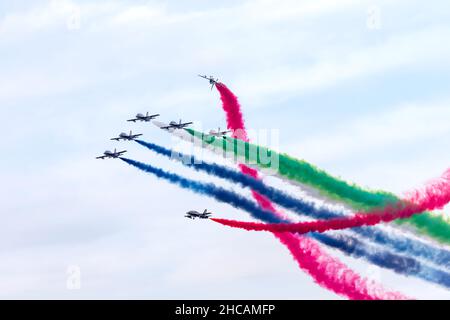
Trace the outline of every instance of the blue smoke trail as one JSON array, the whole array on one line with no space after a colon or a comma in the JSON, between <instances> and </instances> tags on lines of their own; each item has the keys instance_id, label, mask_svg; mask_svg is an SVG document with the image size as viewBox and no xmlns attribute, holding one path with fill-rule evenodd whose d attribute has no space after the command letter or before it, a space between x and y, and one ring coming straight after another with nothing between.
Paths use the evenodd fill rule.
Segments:
<instances>
[{"instance_id":1,"label":"blue smoke trail","mask_svg":"<svg viewBox=\"0 0 450 320\"><path fill-rule=\"evenodd\" d=\"M344 252L348 255L357 258L364 258L374 264L394 271L400 274L409 275L414 275L425 280L436 283L445 287L450 288L450 276L447 272L424 265L415 259L395 254L385 251L370 251L362 244L360 240L342 235L331 236L323 233L314 233L310 236L322 243L340 250Z\"/></svg>"},{"instance_id":2,"label":"blue smoke trail","mask_svg":"<svg viewBox=\"0 0 450 320\"><path fill-rule=\"evenodd\" d=\"M120 159L133 166L146 172L153 174L158 177L167 180L180 186L186 189L189 189L198 193L211 196L217 200L223 202L225 202L237 208L240 208L252 213L252 215L256 218L264 221L276 223L281 221L276 217L274 217L272 212L263 209L259 207L253 202L232 192L216 186L210 183L204 183L182 177L176 174L167 172L159 168L126 158L120 158ZM290 222L287 220L281 220L284 222Z\"/></svg>"},{"instance_id":3,"label":"blue smoke trail","mask_svg":"<svg viewBox=\"0 0 450 320\"><path fill-rule=\"evenodd\" d=\"M204 162L200 161L193 156L177 152L158 145L140 140L136 140L136 142L154 152L180 162L184 165L216 176L237 183L244 187L248 187L267 197L276 203L299 214L310 216L320 219L327 219L346 216L343 212L338 211L316 206L314 203L298 199L291 196L278 189L266 185L262 181L223 166L217 164ZM450 268L450 251L443 249L434 247L425 243L410 238L391 235L377 228L371 227L360 227L351 229L354 232L379 244L388 246L398 252L407 254L411 256L423 258L445 268Z\"/></svg>"},{"instance_id":4,"label":"blue smoke trail","mask_svg":"<svg viewBox=\"0 0 450 320\"><path fill-rule=\"evenodd\" d=\"M393 270L405 275L413 275L434 283L450 288L450 276L444 272L425 265L413 259L391 253L387 254L381 252L375 253L368 250L362 244L350 246L348 244L355 244L359 240L342 235L338 237L333 237L328 235L313 233L307 234L323 243L341 250L350 255L363 257L369 261L381 267ZM212 197L218 201L230 204L236 208L244 210L254 217L268 223L282 223L287 221L274 216L272 212L262 209L253 202L235 193L216 186L210 183L205 183L185 178L179 175L167 172L159 168L133 160L121 157L120 159L129 164L141 170L178 185L183 188L188 189L197 193ZM398 262L393 268L391 260L393 259Z\"/></svg>"}]
</instances>

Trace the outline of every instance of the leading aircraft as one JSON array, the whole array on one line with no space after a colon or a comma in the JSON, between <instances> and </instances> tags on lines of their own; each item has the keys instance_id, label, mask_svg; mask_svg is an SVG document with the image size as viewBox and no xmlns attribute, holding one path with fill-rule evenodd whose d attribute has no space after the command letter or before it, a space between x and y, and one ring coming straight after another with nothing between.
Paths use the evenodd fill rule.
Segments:
<instances>
[{"instance_id":1,"label":"leading aircraft","mask_svg":"<svg viewBox=\"0 0 450 320\"><path fill-rule=\"evenodd\" d=\"M208 80L211 85L211 91L213 87L218 83L218 79L214 79L212 76L207 77L206 75L198 75L198 76L207 80Z\"/></svg>"},{"instance_id":2,"label":"leading aircraft","mask_svg":"<svg viewBox=\"0 0 450 320\"><path fill-rule=\"evenodd\" d=\"M182 123L180 118L179 123L178 123L175 121L171 121L168 126L163 126L159 128L163 129L182 129L186 127L191 124L193 124L193 122L190 122Z\"/></svg>"},{"instance_id":3,"label":"leading aircraft","mask_svg":"<svg viewBox=\"0 0 450 320\"><path fill-rule=\"evenodd\" d=\"M102 156L96 157L96 159L114 158L118 158L119 157L128 151L125 150L121 151L116 151L116 149L114 149L114 152L112 152L108 150L106 150Z\"/></svg>"},{"instance_id":4,"label":"leading aircraft","mask_svg":"<svg viewBox=\"0 0 450 320\"><path fill-rule=\"evenodd\" d=\"M136 114L136 118L127 120L128 121L134 122L139 121L149 122L151 120L159 116L160 114L149 115L148 111L145 116L141 113Z\"/></svg>"},{"instance_id":5,"label":"leading aircraft","mask_svg":"<svg viewBox=\"0 0 450 320\"><path fill-rule=\"evenodd\" d=\"M220 131L220 126L217 131L213 130L211 130L209 131L209 135L215 136L218 137L223 137L225 138L227 133L229 133L232 131L230 130Z\"/></svg>"},{"instance_id":6,"label":"leading aircraft","mask_svg":"<svg viewBox=\"0 0 450 320\"><path fill-rule=\"evenodd\" d=\"M122 132L118 137L112 138L110 139L113 140L119 141L122 140L126 140L131 141L136 139L138 137L143 135L141 134L132 134L132 133L131 129L129 134Z\"/></svg>"},{"instance_id":7,"label":"leading aircraft","mask_svg":"<svg viewBox=\"0 0 450 320\"><path fill-rule=\"evenodd\" d=\"M198 212L194 210L190 211L187 212L185 216L186 217L194 220L195 218L204 219L208 219L211 214L212 214L211 212L207 212L207 209L205 209L203 213Z\"/></svg>"}]
</instances>

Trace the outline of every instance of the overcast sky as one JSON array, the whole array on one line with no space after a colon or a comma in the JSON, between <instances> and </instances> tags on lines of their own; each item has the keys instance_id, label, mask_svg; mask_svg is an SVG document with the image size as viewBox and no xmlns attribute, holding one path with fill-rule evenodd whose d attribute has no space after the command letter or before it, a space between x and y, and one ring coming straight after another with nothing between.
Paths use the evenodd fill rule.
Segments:
<instances>
[{"instance_id":1,"label":"overcast sky","mask_svg":"<svg viewBox=\"0 0 450 320\"><path fill-rule=\"evenodd\" d=\"M0 298L241 298L334 299L339 297L317 286L290 257L288 251L269 234L234 230L206 221L191 221L182 217L185 211L208 209L221 217L248 219L248 215L233 208L160 181L120 162L94 160L106 149L127 148L129 157L198 179L237 189L225 182L193 172L157 156L132 143L114 143L108 139L126 130L144 133L144 139L170 147L178 141L150 124L132 124L124 121L139 112L161 113L161 121L186 119L205 129L227 126L218 95L197 73L216 75L239 96L248 128L279 130L279 149L315 164L334 174L362 185L401 194L442 173L450 165L450 6L447 1L385 0L297 1L70 1L0 1L0 118L3 136L0 140L1 212L0 243ZM399 276L326 249L363 274L377 279L386 286L419 298L450 298L449 291L423 281ZM67 287L70 265L81 271L81 288L72 290Z\"/></svg>"}]
</instances>

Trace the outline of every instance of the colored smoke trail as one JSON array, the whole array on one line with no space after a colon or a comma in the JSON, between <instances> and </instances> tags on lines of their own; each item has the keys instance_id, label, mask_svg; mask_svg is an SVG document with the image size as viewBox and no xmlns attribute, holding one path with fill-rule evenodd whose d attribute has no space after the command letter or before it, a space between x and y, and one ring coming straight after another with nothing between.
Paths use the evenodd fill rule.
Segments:
<instances>
[{"instance_id":1,"label":"colored smoke trail","mask_svg":"<svg viewBox=\"0 0 450 320\"><path fill-rule=\"evenodd\" d=\"M327 220L294 223L268 224L253 222L245 222L223 219L212 219L212 220L227 226L253 231L288 232L304 233L311 232L323 232L331 230L335 230L358 227L366 225L372 226L381 222L389 222L401 218L407 218L415 214L428 210L440 209L450 201L450 168L443 175L440 179L430 184L423 190L414 192L411 198L402 203L399 203L394 206L389 205L382 209L370 214L357 214L351 217L335 218Z\"/></svg>"},{"instance_id":2,"label":"colored smoke trail","mask_svg":"<svg viewBox=\"0 0 450 320\"><path fill-rule=\"evenodd\" d=\"M279 238L282 243L286 245L301 268L309 273L316 281L320 285L330 289L339 294L355 299L388 299L392 300L411 299L397 292L385 292L385 289L374 281L362 278L356 273L338 260L326 254L324 254L317 242L305 237L297 237L287 232L283 238L278 232L274 235ZM330 288L327 283L322 281L324 274L335 283L339 284L334 287ZM303 258L305 255L315 257L314 259L310 259L305 263Z\"/></svg>"},{"instance_id":3,"label":"colored smoke trail","mask_svg":"<svg viewBox=\"0 0 450 320\"><path fill-rule=\"evenodd\" d=\"M254 190L278 204L299 214L303 214L318 219L329 219L346 216L342 211L329 209L327 207L319 206L309 201L295 198L280 190L267 185L262 181L229 168L213 163L202 162L194 156L185 154L171 150L156 144L139 140L134 140L139 144L154 152L179 162L186 166L215 176ZM408 238L404 236L399 237L374 228L356 228L351 230L368 239L376 242L380 244L389 246L398 252L403 252L414 257L418 256L446 268L450 268L450 254L447 250L434 247L423 242Z\"/></svg>"},{"instance_id":4,"label":"colored smoke trail","mask_svg":"<svg viewBox=\"0 0 450 320\"><path fill-rule=\"evenodd\" d=\"M296 238L292 235L282 234L274 234L289 250L301 269L306 270L318 284L331 290L338 294L342 294L352 299L371 299L370 294L366 296L364 291L366 288L367 282L345 266L322 250L317 243L306 238L297 235L298 246L295 246L291 240ZM233 130L233 136L245 141L249 141L248 140L240 105L236 97L223 83L217 83L216 87L220 94L223 108L226 114L227 120L227 128ZM260 206L271 211L276 215L280 215L275 209L269 200L252 190L253 196ZM257 171L240 163L241 172L250 176L256 179L258 175ZM401 298L401 295L396 294L392 295L384 293L384 290L379 290L379 295L382 299L397 298ZM353 278L340 278L339 275L345 272L352 273ZM314 247L314 250L304 251L300 250L300 245ZM362 281L359 287L355 287L356 281ZM327 269L328 265L335 267ZM328 273L324 270L331 270ZM328 263L323 262L328 259Z\"/></svg>"},{"instance_id":5,"label":"colored smoke trail","mask_svg":"<svg viewBox=\"0 0 450 320\"><path fill-rule=\"evenodd\" d=\"M246 141L248 140L240 105L238 99L228 87L222 83L217 83L215 86L220 94L220 98L222 102L222 107L225 112L227 120L227 128L233 131L233 137L240 138L238 139Z\"/></svg>"},{"instance_id":6,"label":"colored smoke trail","mask_svg":"<svg viewBox=\"0 0 450 320\"><path fill-rule=\"evenodd\" d=\"M185 178L179 175L165 171L159 168L130 159L121 157L120 159L133 166L139 169L176 184L184 188L189 189L198 193L210 195L219 201L225 202L233 206L233 207L242 209L252 213L255 218L272 222L280 222L278 218L273 216L272 212L266 210L259 207L253 202L245 198L223 188L216 186L211 183L203 183Z\"/></svg>"},{"instance_id":7,"label":"colored smoke trail","mask_svg":"<svg viewBox=\"0 0 450 320\"><path fill-rule=\"evenodd\" d=\"M433 261L438 265L449 268L450 261L447 250L438 246L434 243L428 244L430 240L424 239L417 239L406 234L396 235L403 230L381 230L377 227L358 227L351 230L382 245L390 247L399 252L407 252L412 256L422 257ZM349 241L338 239L321 234L319 240L319 234L313 234L312 237L334 248L357 258L361 258L384 268L395 270L404 274L418 276L415 272L408 269L413 263L405 262L409 258L400 256L392 257L384 250L375 255L364 247L360 250L353 250L349 244L354 243L353 238L348 238ZM213 149L210 145L202 143L200 139L194 139L192 135L185 130L176 130L170 133L180 138L197 146L206 148L217 153L218 149ZM441 279L449 279L448 274L441 275L437 272L429 273L424 270L420 276L427 280L440 284L449 282L438 280ZM316 218L324 219L328 219L332 216L323 215ZM379 256L386 256L387 260L383 261Z\"/></svg>"},{"instance_id":8,"label":"colored smoke trail","mask_svg":"<svg viewBox=\"0 0 450 320\"><path fill-rule=\"evenodd\" d=\"M444 271L424 265L418 260L408 257L402 256L386 251L382 251L368 246L361 243L359 239L352 237L348 237L343 234L334 234L333 236L323 233L312 233L311 236L322 243L329 246L345 252L348 255L355 258L362 258L374 264L407 276L409 275L413 275L428 281L438 284L447 288L450 288L450 277L448 273Z\"/></svg>"},{"instance_id":9,"label":"colored smoke trail","mask_svg":"<svg viewBox=\"0 0 450 320\"><path fill-rule=\"evenodd\" d=\"M305 270L309 274L313 277L318 284L333 291L338 294L346 296L352 299L366 300L371 299L388 299L399 300L408 298L399 293L393 292L385 292L385 290L381 285L377 284L373 281L361 278L358 274L336 259L327 254L324 254L317 242L304 237L296 237L291 234L284 234L275 233L274 235L288 248L301 269ZM331 287L330 283L334 284Z\"/></svg>"},{"instance_id":10,"label":"colored smoke trail","mask_svg":"<svg viewBox=\"0 0 450 320\"><path fill-rule=\"evenodd\" d=\"M345 200L354 207L358 209L367 209L388 204L397 201L394 195L381 191L370 191L332 176L326 172L303 160L299 160L292 158L288 155L279 153L263 146L256 145L240 139L226 137L225 139L219 138L196 131L192 129L185 129L190 134L208 144L227 152L232 152L247 163L249 163L253 160L258 167L271 169L274 164L266 159L278 159L278 171L279 175L284 176L292 180L312 187L316 189L325 196L329 198L341 201ZM266 154L268 156L263 158Z\"/></svg>"},{"instance_id":11,"label":"colored smoke trail","mask_svg":"<svg viewBox=\"0 0 450 320\"><path fill-rule=\"evenodd\" d=\"M327 173L302 160L295 159L284 154L280 154L267 148L232 138L220 139L189 129L185 129L194 137L201 140L203 147L212 146L228 152L232 152L244 160L249 161L254 158L256 159L256 165L262 168L270 168L271 163L267 163L266 159L261 160L260 155L268 155L267 158L278 158L278 171L275 173L281 178L286 178L290 181L310 186L316 189L326 196L350 205L357 210L373 210L380 207L400 201L395 195L380 191L369 191L331 176ZM421 233L429 236L441 242L450 243L450 224L442 216L434 216L426 211L420 215L415 215L407 219L397 220L399 224L406 222L414 226L417 231ZM255 154L250 158L250 149Z\"/></svg>"},{"instance_id":12,"label":"colored smoke trail","mask_svg":"<svg viewBox=\"0 0 450 320\"><path fill-rule=\"evenodd\" d=\"M386 292L372 282L362 278L344 265L328 255L324 254L316 242L304 237L295 238L293 235L276 233L275 236L286 245L301 268L313 276L316 282L325 287L351 299L406 299L402 294L393 292ZM278 218L271 212L267 211L263 208L258 207L255 203L232 192L216 186L210 183L204 183L192 180L137 161L125 158L119 158L123 161L141 170L154 175L159 178L164 179L181 187L198 193L212 197L219 201L227 203L237 208L242 209L248 212L253 216L266 221L283 221ZM302 243L296 248L295 243Z\"/></svg>"}]
</instances>

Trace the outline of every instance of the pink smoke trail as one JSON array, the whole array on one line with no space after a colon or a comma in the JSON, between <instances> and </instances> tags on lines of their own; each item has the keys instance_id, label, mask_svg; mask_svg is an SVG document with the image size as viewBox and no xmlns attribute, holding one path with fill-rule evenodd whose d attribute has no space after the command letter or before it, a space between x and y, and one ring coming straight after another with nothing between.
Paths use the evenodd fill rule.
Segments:
<instances>
[{"instance_id":1,"label":"pink smoke trail","mask_svg":"<svg viewBox=\"0 0 450 320\"><path fill-rule=\"evenodd\" d=\"M323 287L354 300L373 300L377 299L390 300L400 300L411 299L399 293L393 292L386 292L382 286L370 280L364 279L337 259L325 253L317 242L306 237L296 237L290 233L284 233L284 237L279 233L273 233L289 250L301 269L302 269L312 276L316 283Z\"/></svg>"},{"instance_id":2,"label":"pink smoke trail","mask_svg":"<svg viewBox=\"0 0 450 320\"><path fill-rule=\"evenodd\" d=\"M380 286L364 279L339 261L322 250L317 242L302 236L297 236L287 233L274 233L274 236L278 238L289 250L292 256L297 262L300 268L310 274L316 283L340 295L346 296L350 299L362 300L381 299L408 299L400 293L394 293L387 292ZM220 94L222 105L227 117L227 128L234 131L233 136L242 140L248 141L240 105L236 96L223 83L217 83L216 87ZM276 215L281 215L267 198L252 190L253 196L260 206L271 211ZM249 175L255 178L259 177L257 171L241 163L239 166L242 173Z\"/></svg>"},{"instance_id":3,"label":"pink smoke trail","mask_svg":"<svg viewBox=\"0 0 450 320\"><path fill-rule=\"evenodd\" d=\"M232 137L235 138L246 141L248 140L240 105L238 99L234 94L227 86L222 83L217 83L215 86L219 92L222 103L222 106L225 112L227 120L227 128L233 131Z\"/></svg>"},{"instance_id":4,"label":"pink smoke trail","mask_svg":"<svg viewBox=\"0 0 450 320\"><path fill-rule=\"evenodd\" d=\"M420 189L413 190L406 193L407 201L414 203L418 203L423 205L433 207L437 209L441 209L449 202L450 186L450 168L438 179L432 180L426 185Z\"/></svg>"},{"instance_id":5,"label":"pink smoke trail","mask_svg":"<svg viewBox=\"0 0 450 320\"><path fill-rule=\"evenodd\" d=\"M411 193L410 199L393 206L387 206L380 210L371 212L370 214L364 213L359 213L351 217L346 217L308 222L290 223L269 223L245 222L223 219L211 219L214 221L231 227L240 228L251 231L290 232L300 233L315 232L321 232L364 226L371 226L383 222L389 222L396 219L407 218L415 214L430 210L439 209L446 205L450 200L450 168L439 179L431 183L422 190L417 190Z\"/></svg>"}]
</instances>

